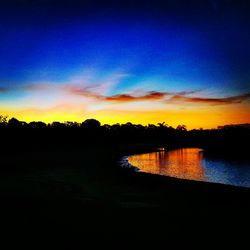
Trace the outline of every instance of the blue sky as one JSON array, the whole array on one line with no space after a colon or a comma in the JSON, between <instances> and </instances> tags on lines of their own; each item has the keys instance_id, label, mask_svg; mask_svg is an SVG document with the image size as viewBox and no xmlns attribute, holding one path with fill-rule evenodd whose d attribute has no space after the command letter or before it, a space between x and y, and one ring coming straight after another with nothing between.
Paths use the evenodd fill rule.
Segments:
<instances>
[{"instance_id":1,"label":"blue sky","mask_svg":"<svg viewBox=\"0 0 250 250\"><path fill-rule=\"evenodd\" d=\"M185 1L110 1L35 1L3 1L0 11L0 87L12 89L0 96L0 102L6 106L6 100L17 105L18 99L28 94L20 86L48 84L56 85L79 84L83 81L90 86L102 85L103 82L109 82L104 94L108 96L153 91L165 91L174 93L184 91L198 91L201 98L221 98L250 93L250 47L250 19L247 13L248 6L243 4L244 1L193 1L189 4Z\"/></svg>"}]
</instances>

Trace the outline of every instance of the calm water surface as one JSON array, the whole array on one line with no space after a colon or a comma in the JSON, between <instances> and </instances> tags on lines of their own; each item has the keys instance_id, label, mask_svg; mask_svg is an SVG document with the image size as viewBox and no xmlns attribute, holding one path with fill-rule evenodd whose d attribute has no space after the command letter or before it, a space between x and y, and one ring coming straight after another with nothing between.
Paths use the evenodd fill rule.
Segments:
<instances>
[{"instance_id":1,"label":"calm water surface","mask_svg":"<svg viewBox=\"0 0 250 250\"><path fill-rule=\"evenodd\" d=\"M250 187L250 162L233 161L209 158L204 157L202 149L196 148L183 148L169 151L160 151L149 153L134 155L128 157L128 162L134 166L139 168L140 171L186 179L220 183L241 186Z\"/></svg>"}]
</instances>

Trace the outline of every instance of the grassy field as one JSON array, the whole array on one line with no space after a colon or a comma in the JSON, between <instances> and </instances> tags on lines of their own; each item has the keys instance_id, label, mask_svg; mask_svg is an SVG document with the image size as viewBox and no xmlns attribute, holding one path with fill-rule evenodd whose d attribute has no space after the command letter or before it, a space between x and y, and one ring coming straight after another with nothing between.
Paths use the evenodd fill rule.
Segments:
<instances>
[{"instance_id":1,"label":"grassy field","mask_svg":"<svg viewBox=\"0 0 250 250\"><path fill-rule=\"evenodd\" d=\"M90 242L106 241L111 243L117 241L127 243L133 240L144 243L148 241L161 243L176 238L180 238L190 242L201 237L208 238L212 235L220 237L222 232L229 236L237 234L243 237L246 232L244 226L248 227L249 223L250 193L249 189L216 184L204 183L134 172L128 169L121 169L117 164L118 156L136 149L92 148L88 149L70 150L62 149L53 151L49 150L34 150L30 152L8 152L2 153L0 184L1 208L0 216L2 229L9 236L23 235L22 240L29 240L35 237L41 237L46 241L47 237L70 243L74 241L86 242L95 239Z\"/></svg>"}]
</instances>

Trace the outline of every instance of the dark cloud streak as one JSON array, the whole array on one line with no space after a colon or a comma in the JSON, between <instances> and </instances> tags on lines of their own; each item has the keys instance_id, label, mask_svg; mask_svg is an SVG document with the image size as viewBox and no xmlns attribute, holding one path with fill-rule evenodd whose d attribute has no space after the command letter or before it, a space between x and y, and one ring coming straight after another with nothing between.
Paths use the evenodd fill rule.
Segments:
<instances>
[{"instance_id":1,"label":"dark cloud streak","mask_svg":"<svg viewBox=\"0 0 250 250\"><path fill-rule=\"evenodd\" d=\"M9 92L9 89L5 87L0 87L0 93L4 93Z\"/></svg>"},{"instance_id":2,"label":"dark cloud streak","mask_svg":"<svg viewBox=\"0 0 250 250\"><path fill-rule=\"evenodd\" d=\"M194 103L198 104L219 105L226 105L238 103L241 103L245 101L250 100L250 93L246 93L241 95L237 95L228 97L220 98L196 97L191 97L186 95L198 92L196 91L192 91L188 92L181 92L177 94L175 94L167 92L150 92L140 96L135 96L127 94L116 95L114 96L103 97L105 101L127 102L143 101L152 100L163 100L170 104L171 103ZM166 98L166 97L170 97L171 98L167 99Z\"/></svg>"},{"instance_id":3,"label":"dark cloud streak","mask_svg":"<svg viewBox=\"0 0 250 250\"><path fill-rule=\"evenodd\" d=\"M245 101L250 99L250 93L246 93L246 94L239 95L222 98L212 98L194 97L189 97L181 95L176 95L172 96L169 100L166 101L169 103L176 103L180 102L195 103L201 104L220 105L226 105L230 104L241 103Z\"/></svg>"},{"instance_id":4,"label":"dark cloud streak","mask_svg":"<svg viewBox=\"0 0 250 250\"><path fill-rule=\"evenodd\" d=\"M144 95L139 96L135 96L127 94L123 94L110 96L104 97L106 101L113 101L124 102L135 101L152 100L158 100L162 99L167 96L171 94L170 93L164 92L150 91L152 92L149 92Z\"/></svg>"}]
</instances>

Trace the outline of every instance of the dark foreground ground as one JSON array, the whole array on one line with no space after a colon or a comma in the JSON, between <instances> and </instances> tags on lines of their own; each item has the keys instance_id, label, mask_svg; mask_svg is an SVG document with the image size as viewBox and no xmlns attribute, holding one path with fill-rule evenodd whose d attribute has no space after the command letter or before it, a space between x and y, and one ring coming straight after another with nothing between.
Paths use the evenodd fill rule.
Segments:
<instances>
[{"instance_id":1,"label":"dark foreground ground","mask_svg":"<svg viewBox=\"0 0 250 250\"><path fill-rule=\"evenodd\" d=\"M41 245L52 241L57 247L61 244L73 250L73 244L80 244L84 246L88 244L104 246L106 244L114 246L118 249L131 246L135 242L141 246L152 244L166 250L171 241L176 245L186 245L199 243L202 249L209 244L214 244L216 239L229 243L233 240L240 243L248 240L250 216L250 189L182 180L136 172L118 167L116 161L118 155L125 150L116 148L99 148L72 150L61 149L55 150L39 150L12 152L1 152L0 196L1 200L0 215L2 233L1 239L8 239L9 244L34 244L34 250Z\"/></svg>"}]
</instances>

